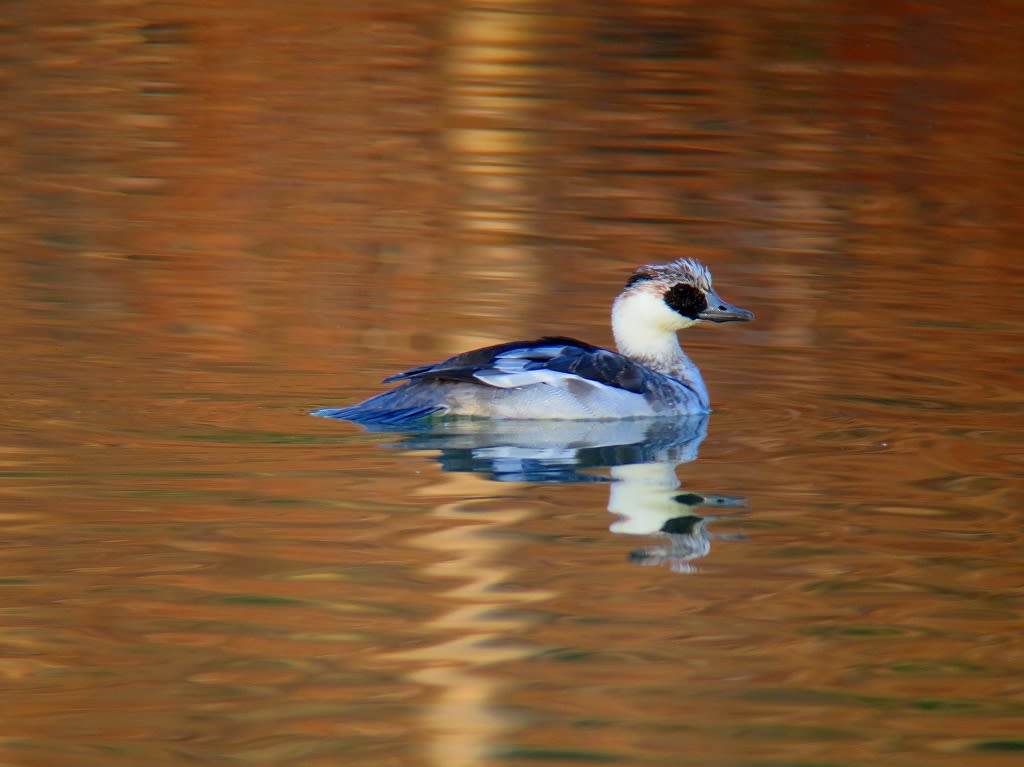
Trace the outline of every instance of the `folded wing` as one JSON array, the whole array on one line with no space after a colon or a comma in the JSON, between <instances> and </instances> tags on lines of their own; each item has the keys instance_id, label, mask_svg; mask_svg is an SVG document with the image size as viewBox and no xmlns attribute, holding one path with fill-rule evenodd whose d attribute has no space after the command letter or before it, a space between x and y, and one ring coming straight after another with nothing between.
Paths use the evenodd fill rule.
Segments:
<instances>
[{"instance_id":1,"label":"folded wing","mask_svg":"<svg viewBox=\"0 0 1024 767\"><path fill-rule=\"evenodd\" d=\"M385 383L400 381L442 381L472 383L498 388L515 388L537 384L563 386L573 379L643 395L650 371L620 354L573 339L562 337L545 337L532 341L506 343L483 348L457 355L437 364L413 368L385 379Z\"/></svg>"}]
</instances>

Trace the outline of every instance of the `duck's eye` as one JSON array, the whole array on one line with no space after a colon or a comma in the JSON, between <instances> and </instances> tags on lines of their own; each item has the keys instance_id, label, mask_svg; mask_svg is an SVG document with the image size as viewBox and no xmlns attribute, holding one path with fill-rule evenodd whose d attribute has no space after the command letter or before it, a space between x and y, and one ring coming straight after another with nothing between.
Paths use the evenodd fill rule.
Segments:
<instances>
[{"instance_id":1,"label":"duck's eye","mask_svg":"<svg viewBox=\"0 0 1024 767\"><path fill-rule=\"evenodd\" d=\"M696 320L699 314L707 308L707 300L703 292L689 284L681 283L673 286L665 293L664 300L669 307L681 315Z\"/></svg>"}]
</instances>

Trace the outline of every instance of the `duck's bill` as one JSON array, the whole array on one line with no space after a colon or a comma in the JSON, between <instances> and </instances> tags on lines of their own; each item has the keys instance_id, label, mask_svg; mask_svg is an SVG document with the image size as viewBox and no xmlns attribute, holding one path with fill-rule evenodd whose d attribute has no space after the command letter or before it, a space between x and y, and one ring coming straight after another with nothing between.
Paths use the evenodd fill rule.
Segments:
<instances>
[{"instance_id":1,"label":"duck's bill","mask_svg":"<svg viewBox=\"0 0 1024 767\"><path fill-rule=\"evenodd\" d=\"M716 296L708 296L708 306L696 316L700 319L718 323L734 321L750 321L755 318L752 312L727 303Z\"/></svg>"}]
</instances>

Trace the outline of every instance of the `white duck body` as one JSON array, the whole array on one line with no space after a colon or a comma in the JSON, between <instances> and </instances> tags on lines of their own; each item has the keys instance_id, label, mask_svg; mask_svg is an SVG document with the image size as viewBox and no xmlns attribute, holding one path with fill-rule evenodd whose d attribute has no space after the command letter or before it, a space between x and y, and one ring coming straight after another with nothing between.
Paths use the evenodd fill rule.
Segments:
<instances>
[{"instance_id":1,"label":"white duck body","mask_svg":"<svg viewBox=\"0 0 1024 767\"><path fill-rule=\"evenodd\" d=\"M668 264L639 267L613 305L612 322L618 353L569 338L553 337L495 345L457 355L440 363L414 368L392 376L384 382L404 381L404 385L348 408L319 410L314 414L366 423L399 423L435 414L515 419L613 419L696 414L709 412L709 397L699 370L680 348L676 332L700 321L748 321L753 314L723 302L714 292L709 271L693 259L682 259Z\"/></svg>"}]
</instances>

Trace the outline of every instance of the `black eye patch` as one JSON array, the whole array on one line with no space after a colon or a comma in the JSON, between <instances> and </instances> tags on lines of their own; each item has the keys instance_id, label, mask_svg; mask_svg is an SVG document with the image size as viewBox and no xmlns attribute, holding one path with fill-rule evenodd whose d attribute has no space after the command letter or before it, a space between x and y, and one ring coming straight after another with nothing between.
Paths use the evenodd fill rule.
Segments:
<instances>
[{"instance_id":1,"label":"black eye patch","mask_svg":"<svg viewBox=\"0 0 1024 767\"><path fill-rule=\"evenodd\" d=\"M632 275L628 280L624 288L628 288L640 282L649 281L654 278L642 272L639 272Z\"/></svg>"},{"instance_id":2,"label":"black eye patch","mask_svg":"<svg viewBox=\"0 0 1024 767\"><path fill-rule=\"evenodd\" d=\"M707 308L707 300L704 293L691 285L679 283L673 286L664 294L664 301L669 307L681 315L696 320L699 314Z\"/></svg>"}]
</instances>

